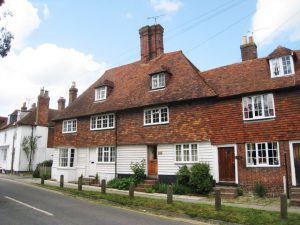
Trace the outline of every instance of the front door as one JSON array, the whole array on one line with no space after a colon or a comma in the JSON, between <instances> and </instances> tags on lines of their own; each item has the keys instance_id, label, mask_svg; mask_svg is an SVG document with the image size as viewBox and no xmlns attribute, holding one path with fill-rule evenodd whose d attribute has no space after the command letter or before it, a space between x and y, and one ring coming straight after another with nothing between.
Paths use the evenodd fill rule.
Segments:
<instances>
[{"instance_id":1,"label":"front door","mask_svg":"<svg viewBox=\"0 0 300 225\"><path fill-rule=\"evenodd\" d=\"M158 173L157 172L157 145L148 145L148 176L154 176L156 177Z\"/></svg>"},{"instance_id":2,"label":"front door","mask_svg":"<svg viewBox=\"0 0 300 225\"><path fill-rule=\"evenodd\" d=\"M234 151L234 147L219 147L218 150L219 170L219 182L235 182L235 162Z\"/></svg>"},{"instance_id":3,"label":"front door","mask_svg":"<svg viewBox=\"0 0 300 225\"><path fill-rule=\"evenodd\" d=\"M299 186L300 186L300 143L296 143L294 144L293 145L294 164L295 170L296 181L296 185Z\"/></svg>"}]
</instances>

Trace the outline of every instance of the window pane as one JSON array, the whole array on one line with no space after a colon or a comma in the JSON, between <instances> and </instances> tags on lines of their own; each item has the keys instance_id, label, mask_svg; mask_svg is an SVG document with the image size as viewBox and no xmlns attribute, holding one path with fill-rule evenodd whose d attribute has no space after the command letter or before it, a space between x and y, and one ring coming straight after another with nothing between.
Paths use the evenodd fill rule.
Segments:
<instances>
[{"instance_id":1,"label":"window pane","mask_svg":"<svg viewBox=\"0 0 300 225\"><path fill-rule=\"evenodd\" d=\"M109 117L109 127L114 127L114 114L110 114Z\"/></svg>"},{"instance_id":2,"label":"window pane","mask_svg":"<svg viewBox=\"0 0 300 225\"><path fill-rule=\"evenodd\" d=\"M189 145L188 144L184 144L183 147L183 161L189 161Z\"/></svg>"},{"instance_id":3,"label":"window pane","mask_svg":"<svg viewBox=\"0 0 300 225\"><path fill-rule=\"evenodd\" d=\"M153 123L159 123L159 110L157 109L153 109L152 112Z\"/></svg>"},{"instance_id":4,"label":"window pane","mask_svg":"<svg viewBox=\"0 0 300 225\"><path fill-rule=\"evenodd\" d=\"M182 160L181 145L176 145L176 161L181 162L179 161L183 161Z\"/></svg>"},{"instance_id":5,"label":"window pane","mask_svg":"<svg viewBox=\"0 0 300 225\"><path fill-rule=\"evenodd\" d=\"M161 108L161 122L167 122L168 120L168 108Z\"/></svg>"},{"instance_id":6,"label":"window pane","mask_svg":"<svg viewBox=\"0 0 300 225\"><path fill-rule=\"evenodd\" d=\"M257 117L261 117L262 115L262 101L261 96L254 96L254 108L255 114L253 114Z\"/></svg>"},{"instance_id":7,"label":"window pane","mask_svg":"<svg viewBox=\"0 0 300 225\"><path fill-rule=\"evenodd\" d=\"M276 76L280 75L281 68L280 67L280 58L275 58L277 59L273 59L271 60L272 68L273 75Z\"/></svg>"},{"instance_id":8,"label":"window pane","mask_svg":"<svg viewBox=\"0 0 300 225\"><path fill-rule=\"evenodd\" d=\"M109 160L109 147L104 147L104 158L103 156L104 162L108 162Z\"/></svg>"},{"instance_id":9,"label":"window pane","mask_svg":"<svg viewBox=\"0 0 300 225\"><path fill-rule=\"evenodd\" d=\"M268 155L269 165L279 165L278 151L277 142L271 142L273 143L268 143Z\"/></svg>"},{"instance_id":10,"label":"window pane","mask_svg":"<svg viewBox=\"0 0 300 225\"><path fill-rule=\"evenodd\" d=\"M103 160L103 151L102 147L99 147L98 150L98 162L102 162Z\"/></svg>"},{"instance_id":11,"label":"window pane","mask_svg":"<svg viewBox=\"0 0 300 225\"><path fill-rule=\"evenodd\" d=\"M191 160L193 161L197 161L198 160L197 153L197 144L192 144L191 147L191 155L192 159Z\"/></svg>"},{"instance_id":12,"label":"window pane","mask_svg":"<svg viewBox=\"0 0 300 225\"><path fill-rule=\"evenodd\" d=\"M257 143L258 153L258 164L267 164L266 149L266 144L264 143L259 143L258 145Z\"/></svg>"},{"instance_id":13,"label":"window pane","mask_svg":"<svg viewBox=\"0 0 300 225\"><path fill-rule=\"evenodd\" d=\"M285 75L290 74L292 73L291 64L290 58L292 57L288 56L285 56L283 57L282 58L283 68L283 72Z\"/></svg>"},{"instance_id":14,"label":"window pane","mask_svg":"<svg viewBox=\"0 0 300 225\"><path fill-rule=\"evenodd\" d=\"M68 165L68 149L59 149L59 166L62 167L67 167Z\"/></svg>"},{"instance_id":15,"label":"window pane","mask_svg":"<svg viewBox=\"0 0 300 225\"><path fill-rule=\"evenodd\" d=\"M70 156L70 167L73 167L74 165L75 149L71 149Z\"/></svg>"},{"instance_id":16,"label":"window pane","mask_svg":"<svg viewBox=\"0 0 300 225\"><path fill-rule=\"evenodd\" d=\"M110 162L115 162L115 147L111 147L110 160Z\"/></svg>"}]
</instances>

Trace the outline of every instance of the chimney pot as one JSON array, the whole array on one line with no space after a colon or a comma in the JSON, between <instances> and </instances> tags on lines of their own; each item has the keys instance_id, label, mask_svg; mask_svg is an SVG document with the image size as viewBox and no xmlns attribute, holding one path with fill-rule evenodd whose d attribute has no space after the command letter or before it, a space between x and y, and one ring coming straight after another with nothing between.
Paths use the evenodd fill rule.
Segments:
<instances>
[{"instance_id":1,"label":"chimney pot","mask_svg":"<svg viewBox=\"0 0 300 225\"><path fill-rule=\"evenodd\" d=\"M254 43L253 38L252 36L249 37L249 41L247 44L247 37L245 36L244 35L243 40L244 44L240 46L241 51L242 61L250 60L258 58L257 57L257 45Z\"/></svg>"}]
</instances>

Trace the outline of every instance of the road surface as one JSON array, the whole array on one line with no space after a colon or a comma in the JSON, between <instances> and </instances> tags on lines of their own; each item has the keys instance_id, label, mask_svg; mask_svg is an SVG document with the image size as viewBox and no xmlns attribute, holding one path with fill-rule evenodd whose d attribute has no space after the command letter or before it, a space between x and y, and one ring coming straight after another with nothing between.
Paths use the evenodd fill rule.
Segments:
<instances>
[{"instance_id":1,"label":"road surface","mask_svg":"<svg viewBox=\"0 0 300 225\"><path fill-rule=\"evenodd\" d=\"M188 224L188 223L171 219L163 218L158 216L145 214L124 209L103 205L93 203L78 199L55 192L32 186L6 179L0 178L0 224L3 225L158 225L175 225Z\"/></svg>"}]
</instances>

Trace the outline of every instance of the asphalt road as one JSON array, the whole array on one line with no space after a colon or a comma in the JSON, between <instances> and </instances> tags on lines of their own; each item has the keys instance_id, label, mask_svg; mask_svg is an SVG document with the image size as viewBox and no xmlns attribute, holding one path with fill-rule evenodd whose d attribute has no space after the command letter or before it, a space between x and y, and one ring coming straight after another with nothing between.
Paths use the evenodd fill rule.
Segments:
<instances>
[{"instance_id":1,"label":"asphalt road","mask_svg":"<svg viewBox=\"0 0 300 225\"><path fill-rule=\"evenodd\" d=\"M184 222L178 221L171 219L162 218L158 216L135 212L124 209L104 205L96 204L64 195L56 192L46 190L28 185L22 184L18 182L0 178L0 225L141 225L172 225L189 224Z\"/></svg>"}]
</instances>

